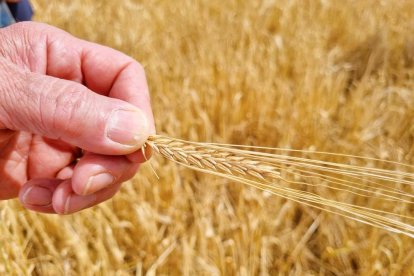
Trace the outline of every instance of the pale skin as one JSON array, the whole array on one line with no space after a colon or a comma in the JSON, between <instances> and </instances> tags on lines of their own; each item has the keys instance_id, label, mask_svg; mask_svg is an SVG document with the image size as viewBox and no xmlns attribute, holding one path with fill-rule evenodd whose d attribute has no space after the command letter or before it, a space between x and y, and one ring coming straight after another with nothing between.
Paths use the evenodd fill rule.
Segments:
<instances>
[{"instance_id":1,"label":"pale skin","mask_svg":"<svg viewBox=\"0 0 414 276\"><path fill-rule=\"evenodd\" d=\"M133 177L136 173L140 164L148 157L149 153L143 154L141 149L146 140L155 130L147 84L144 71L141 65L133 59L115 50L78 39L54 27L37 23L19 23L0 30L0 200L18 197L25 208L35 211L47 213L70 214L95 205L109 199L119 190L121 183Z\"/></svg>"}]
</instances>

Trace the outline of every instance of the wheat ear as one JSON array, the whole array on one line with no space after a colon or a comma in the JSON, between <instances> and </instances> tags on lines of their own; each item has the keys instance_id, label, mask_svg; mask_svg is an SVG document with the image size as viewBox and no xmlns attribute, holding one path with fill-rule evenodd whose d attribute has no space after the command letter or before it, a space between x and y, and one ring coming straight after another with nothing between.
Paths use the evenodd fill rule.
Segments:
<instances>
[{"instance_id":1,"label":"wheat ear","mask_svg":"<svg viewBox=\"0 0 414 276\"><path fill-rule=\"evenodd\" d=\"M272 148L253 147L254 151L237 149L234 145L226 145L191 142L158 135L149 138L146 145L167 159L179 164L195 170L227 178L257 188L293 201L391 231L414 237L414 217L410 214L398 212L398 205L403 204L409 205L414 203L414 196L410 192L413 187L414 174L409 172L389 170L316 160L286 155L258 152L257 149L276 150ZM371 199L381 203L371 207L363 204ZM402 164L395 162L387 162L391 164L402 166ZM370 161L379 159L365 158ZM330 155L336 155L331 153L324 153ZM352 158L364 158L353 156ZM351 157L346 155L339 156Z\"/></svg>"}]
</instances>

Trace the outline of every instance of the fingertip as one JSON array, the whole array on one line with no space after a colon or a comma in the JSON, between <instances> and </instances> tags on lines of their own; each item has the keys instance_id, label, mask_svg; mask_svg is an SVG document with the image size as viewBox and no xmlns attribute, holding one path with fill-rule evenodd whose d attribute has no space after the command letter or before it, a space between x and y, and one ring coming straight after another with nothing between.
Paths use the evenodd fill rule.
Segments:
<instances>
[{"instance_id":1,"label":"fingertip","mask_svg":"<svg viewBox=\"0 0 414 276\"><path fill-rule=\"evenodd\" d=\"M65 180L68 179L72 178L74 170L74 165L69 165L58 172L57 177L59 179Z\"/></svg>"},{"instance_id":2,"label":"fingertip","mask_svg":"<svg viewBox=\"0 0 414 276\"><path fill-rule=\"evenodd\" d=\"M94 193L107 187L115 183L116 179L112 172L106 171L107 172L103 172L90 176L85 184L81 194L84 195L88 195Z\"/></svg>"},{"instance_id":3,"label":"fingertip","mask_svg":"<svg viewBox=\"0 0 414 276\"><path fill-rule=\"evenodd\" d=\"M49 206L48 212L52 213L54 212L60 215L66 215L74 213L93 206L102 202L114 196L116 192L120 189L121 184L120 183L113 185L93 194L85 196L79 195L73 192L71 182L70 180L64 180L60 185L56 187L52 198L52 202ZM39 211L46 212L46 209L34 209L35 211Z\"/></svg>"},{"instance_id":4,"label":"fingertip","mask_svg":"<svg viewBox=\"0 0 414 276\"><path fill-rule=\"evenodd\" d=\"M138 108L134 107L133 109L127 110L119 109L112 112L108 119L106 129L106 135L109 140L116 145L122 145L129 153L134 151L139 148L145 143L148 138L149 134L149 127L148 120L146 116L143 111Z\"/></svg>"},{"instance_id":5,"label":"fingertip","mask_svg":"<svg viewBox=\"0 0 414 276\"><path fill-rule=\"evenodd\" d=\"M19 195L19 199L23 206L28 209L38 212L47 213L55 213L52 205L53 195L56 188L63 181L58 179L36 179L28 182L24 185L20 191Z\"/></svg>"},{"instance_id":6,"label":"fingertip","mask_svg":"<svg viewBox=\"0 0 414 276\"><path fill-rule=\"evenodd\" d=\"M66 215L74 213L90 207L101 202L102 202L102 195L99 194L105 194L105 190L97 193L84 196L76 194L72 189L72 185L70 180L65 180L56 190L53 196L53 208L55 212L61 215ZM107 196L112 196L117 191L114 191ZM107 190L112 190L111 188Z\"/></svg>"},{"instance_id":7,"label":"fingertip","mask_svg":"<svg viewBox=\"0 0 414 276\"><path fill-rule=\"evenodd\" d=\"M71 183L70 180L64 180L56 189L53 195L52 202L53 208L56 213L62 215L67 214L67 206L70 202L70 198L72 193Z\"/></svg>"},{"instance_id":8,"label":"fingertip","mask_svg":"<svg viewBox=\"0 0 414 276\"><path fill-rule=\"evenodd\" d=\"M47 188L40 186L30 186L23 192L21 196L21 200L24 204L28 205L37 206L46 206L51 204L52 200L53 192L51 191Z\"/></svg>"},{"instance_id":9,"label":"fingertip","mask_svg":"<svg viewBox=\"0 0 414 276\"><path fill-rule=\"evenodd\" d=\"M129 179L138 171L139 164L130 162L125 156L109 156L89 153L81 158L75 167L72 177L72 186L73 190L76 194L85 196L92 194Z\"/></svg>"}]
</instances>

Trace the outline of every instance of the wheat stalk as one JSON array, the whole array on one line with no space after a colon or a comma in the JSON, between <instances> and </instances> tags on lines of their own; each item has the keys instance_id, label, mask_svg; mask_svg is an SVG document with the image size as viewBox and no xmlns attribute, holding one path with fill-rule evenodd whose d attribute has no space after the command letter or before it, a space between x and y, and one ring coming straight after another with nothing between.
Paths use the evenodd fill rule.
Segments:
<instances>
[{"instance_id":1,"label":"wheat stalk","mask_svg":"<svg viewBox=\"0 0 414 276\"><path fill-rule=\"evenodd\" d=\"M414 217L409 213L403 213L410 208L400 208L404 205L412 205L414 200L413 191L414 174L400 170L387 170L374 167L360 166L331 162L310 158L297 157L286 154L265 153L258 150L272 151L281 150L276 148L250 147L255 150L240 149L241 146L191 142L158 135L149 138L147 144L157 153L169 160L195 170L227 178L300 203L374 226L414 237ZM408 170L414 167L399 163L370 158L328 153L317 153L327 156L336 156L362 160L366 162L384 162L388 165ZM293 151L297 153L310 153L305 151ZM372 202L377 203L373 206L369 206Z\"/></svg>"}]
</instances>

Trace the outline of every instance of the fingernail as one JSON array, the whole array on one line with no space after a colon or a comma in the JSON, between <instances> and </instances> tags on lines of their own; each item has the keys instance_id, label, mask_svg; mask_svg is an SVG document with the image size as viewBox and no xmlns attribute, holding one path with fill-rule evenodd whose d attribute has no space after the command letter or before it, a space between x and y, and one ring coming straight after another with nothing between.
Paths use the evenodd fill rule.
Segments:
<instances>
[{"instance_id":1,"label":"fingernail","mask_svg":"<svg viewBox=\"0 0 414 276\"><path fill-rule=\"evenodd\" d=\"M52 198L53 194L52 193L49 189L38 186L32 186L25 191L22 198L24 203L27 204L35 206L46 206L51 204L52 202Z\"/></svg>"},{"instance_id":2,"label":"fingernail","mask_svg":"<svg viewBox=\"0 0 414 276\"><path fill-rule=\"evenodd\" d=\"M109 173L101 173L90 177L84 189L83 194L85 195L96 192L97 191L114 183L115 178Z\"/></svg>"},{"instance_id":3,"label":"fingernail","mask_svg":"<svg viewBox=\"0 0 414 276\"><path fill-rule=\"evenodd\" d=\"M145 139L144 135L147 135L148 130L148 126L147 119L143 112L139 110L135 111L117 110L111 114L108 122L107 129L107 137L111 140L117 143L128 146L139 146L144 143L143 139Z\"/></svg>"},{"instance_id":4,"label":"fingernail","mask_svg":"<svg viewBox=\"0 0 414 276\"><path fill-rule=\"evenodd\" d=\"M67 199L64 206L64 214L68 214L76 212L91 206L95 203L96 199L96 195L92 194L92 195L85 196L81 196L74 194L70 194Z\"/></svg>"}]
</instances>

